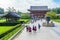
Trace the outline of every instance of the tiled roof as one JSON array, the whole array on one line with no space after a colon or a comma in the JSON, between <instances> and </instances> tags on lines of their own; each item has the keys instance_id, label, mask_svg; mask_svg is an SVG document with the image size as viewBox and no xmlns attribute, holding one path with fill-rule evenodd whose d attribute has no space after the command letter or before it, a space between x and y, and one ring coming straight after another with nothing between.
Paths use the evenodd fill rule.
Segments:
<instances>
[{"instance_id":1,"label":"tiled roof","mask_svg":"<svg viewBox=\"0 0 60 40\"><path fill-rule=\"evenodd\" d=\"M0 14L0 18L1 17L5 15L7 14Z\"/></svg>"},{"instance_id":2,"label":"tiled roof","mask_svg":"<svg viewBox=\"0 0 60 40\"><path fill-rule=\"evenodd\" d=\"M30 10L48 10L48 6L32 6L31 5Z\"/></svg>"},{"instance_id":3,"label":"tiled roof","mask_svg":"<svg viewBox=\"0 0 60 40\"><path fill-rule=\"evenodd\" d=\"M10 17L10 18L14 17L15 19L15 17L19 18L22 17L15 12L11 12L6 15L4 16L6 17Z\"/></svg>"}]
</instances>

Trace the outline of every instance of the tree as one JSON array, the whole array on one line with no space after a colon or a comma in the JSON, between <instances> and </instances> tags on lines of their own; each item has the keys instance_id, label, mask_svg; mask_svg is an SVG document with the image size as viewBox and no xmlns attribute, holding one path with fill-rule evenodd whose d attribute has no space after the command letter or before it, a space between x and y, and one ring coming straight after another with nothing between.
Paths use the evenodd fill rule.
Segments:
<instances>
[{"instance_id":1,"label":"tree","mask_svg":"<svg viewBox=\"0 0 60 40\"><path fill-rule=\"evenodd\" d=\"M56 11L57 14L60 14L60 8L57 8Z\"/></svg>"},{"instance_id":2,"label":"tree","mask_svg":"<svg viewBox=\"0 0 60 40\"><path fill-rule=\"evenodd\" d=\"M8 9L8 12L16 12L15 8L14 7L10 8L12 7L8 7L7 11Z\"/></svg>"},{"instance_id":3,"label":"tree","mask_svg":"<svg viewBox=\"0 0 60 40\"><path fill-rule=\"evenodd\" d=\"M0 14L4 14L4 9L2 8L0 8Z\"/></svg>"},{"instance_id":4,"label":"tree","mask_svg":"<svg viewBox=\"0 0 60 40\"><path fill-rule=\"evenodd\" d=\"M49 12L48 13L47 11L46 16L49 16L51 19L56 18L56 13L52 11Z\"/></svg>"},{"instance_id":5,"label":"tree","mask_svg":"<svg viewBox=\"0 0 60 40\"><path fill-rule=\"evenodd\" d=\"M21 16L21 18L25 19L29 19L30 18L30 14L28 13L22 13Z\"/></svg>"},{"instance_id":6,"label":"tree","mask_svg":"<svg viewBox=\"0 0 60 40\"><path fill-rule=\"evenodd\" d=\"M53 11L57 13L58 14L60 14L60 8L54 8L50 10Z\"/></svg>"},{"instance_id":7,"label":"tree","mask_svg":"<svg viewBox=\"0 0 60 40\"><path fill-rule=\"evenodd\" d=\"M17 14L21 15L23 13L18 10L17 13Z\"/></svg>"}]
</instances>

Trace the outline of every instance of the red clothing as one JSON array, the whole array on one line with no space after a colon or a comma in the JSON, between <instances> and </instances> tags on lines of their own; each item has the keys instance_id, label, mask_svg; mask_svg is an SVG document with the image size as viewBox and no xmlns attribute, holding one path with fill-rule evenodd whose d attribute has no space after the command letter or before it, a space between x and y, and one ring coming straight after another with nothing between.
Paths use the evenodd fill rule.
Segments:
<instances>
[{"instance_id":1,"label":"red clothing","mask_svg":"<svg viewBox=\"0 0 60 40\"><path fill-rule=\"evenodd\" d=\"M35 32L37 29L35 25L34 30Z\"/></svg>"},{"instance_id":2,"label":"red clothing","mask_svg":"<svg viewBox=\"0 0 60 40\"><path fill-rule=\"evenodd\" d=\"M29 32L31 32L31 27L28 28Z\"/></svg>"}]
</instances>

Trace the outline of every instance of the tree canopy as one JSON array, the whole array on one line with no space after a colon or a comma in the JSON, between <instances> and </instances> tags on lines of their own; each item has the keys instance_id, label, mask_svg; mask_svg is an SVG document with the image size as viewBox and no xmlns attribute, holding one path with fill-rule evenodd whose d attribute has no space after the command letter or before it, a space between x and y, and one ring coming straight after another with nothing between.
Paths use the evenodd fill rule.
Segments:
<instances>
[{"instance_id":1,"label":"tree canopy","mask_svg":"<svg viewBox=\"0 0 60 40\"><path fill-rule=\"evenodd\" d=\"M52 11L49 12L48 13L47 11L46 16L49 16L51 18L56 18L56 13Z\"/></svg>"},{"instance_id":2,"label":"tree canopy","mask_svg":"<svg viewBox=\"0 0 60 40\"><path fill-rule=\"evenodd\" d=\"M2 8L0 8L0 14L4 14L4 9Z\"/></svg>"},{"instance_id":3,"label":"tree canopy","mask_svg":"<svg viewBox=\"0 0 60 40\"><path fill-rule=\"evenodd\" d=\"M53 11L57 13L58 14L60 14L60 8L54 8L50 11Z\"/></svg>"}]
</instances>

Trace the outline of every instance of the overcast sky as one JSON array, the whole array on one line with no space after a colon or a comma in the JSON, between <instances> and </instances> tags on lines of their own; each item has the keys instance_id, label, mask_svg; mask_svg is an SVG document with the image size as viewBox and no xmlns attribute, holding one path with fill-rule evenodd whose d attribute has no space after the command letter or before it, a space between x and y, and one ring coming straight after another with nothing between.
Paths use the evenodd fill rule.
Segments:
<instances>
[{"instance_id":1,"label":"overcast sky","mask_svg":"<svg viewBox=\"0 0 60 40\"><path fill-rule=\"evenodd\" d=\"M0 0L0 7L4 8L5 10L9 7L13 7L17 10L19 10L23 12L26 12L28 8L29 10L30 6L48 6L50 8L60 7L60 0Z\"/></svg>"}]
</instances>

